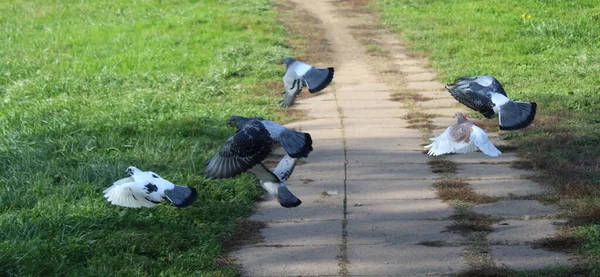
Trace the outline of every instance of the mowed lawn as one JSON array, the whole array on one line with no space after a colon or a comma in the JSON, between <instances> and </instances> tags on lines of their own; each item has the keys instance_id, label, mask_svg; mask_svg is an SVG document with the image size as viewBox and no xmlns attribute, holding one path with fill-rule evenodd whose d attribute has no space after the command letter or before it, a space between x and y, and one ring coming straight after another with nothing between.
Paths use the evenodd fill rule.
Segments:
<instances>
[{"instance_id":1,"label":"mowed lawn","mask_svg":"<svg viewBox=\"0 0 600 277\"><path fill-rule=\"evenodd\" d=\"M236 274L235 269L217 264L222 253L221 242L226 241L233 231L236 220L249 214L257 197L263 193L256 180L248 176L229 180L207 180L200 175L203 165L235 130L226 126L227 119L234 114L284 120L273 92L261 87L266 81L280 80L284 67L278 63L290 52L285 45L285 31L276 24L274 8L268 0L136 1L43 1L5 0L0 5L0 276L230 276ZM182 210L166 204L150 209L130 209L109 205L100 193L116 180L125 177L125 168L130 165L157 172L164 178L177 184L196 188L199 193L197 203Z\"/></svg>"},{"instance_id":2,"label":"mowed lawn","mask_svg":"<svg viewBox=\"0 0 600 277\"><path fill-rule=\"evenodd\" d=\"M504 133L504 137L515 142L518 152L525 161L519 166L538 170L543 176L538 180L549 185L550 194L544 201L557 204L563 209L563 216L570 220L568 227L563 229L565 237L545 242L549 248L562 249L575 245L575 253L583 257L590 274L600 277L600 0L570 1L536 1L500 0L490 1L462 0L376 0L374 6L387 24L400 33L413 52L418 55L426 55L440 74L440 79L448 83L461 76L487 74L497 77L513 100L538 102L538 112L533 126L524 130Z\"/></svg>"}]
</instances>

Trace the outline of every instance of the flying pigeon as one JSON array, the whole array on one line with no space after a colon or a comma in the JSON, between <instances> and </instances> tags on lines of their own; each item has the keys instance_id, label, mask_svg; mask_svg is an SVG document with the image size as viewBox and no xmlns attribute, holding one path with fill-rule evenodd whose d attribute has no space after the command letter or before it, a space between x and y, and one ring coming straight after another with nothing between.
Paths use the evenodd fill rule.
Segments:
<instances>
[{"instance_id":1,"label":"flying pigeon","mask_svg":"<svg viewBox=\"0 0 600 277\"><path fill-rule=\"evenodd\" d=\"M105 197L111 204L132 208L137 208L144 207L148 208L153 207L164 199L166 199L177 207L181 208L186 207L194 203L197 198L197 192L194 188L190 188L176 185L162 178L156 173L149 171L142 171L135 167L129 166L126 171L129 177L121 179L113 183L113 185L103 191Z\"/></svg>"},{"instance_id":2,"label":"flying pigeon","mask_svg":"<svg viewBox=\"0 0 600 277\"><path fill-rule=\"evenodd\" d=\"M288 208L297 207L303 202L292 193L291 193L284 183L292 173L298 159L286 155L279 163L273 172L272 172L261 163L256 165L248 171L254 175L259 179L261 185L270 195L274 196L278 203L282 206Z\"/></svg>"},{"instance_id":3,"label":"flying pigeon","mask_svg":"<svg viewBox=\"0 0 600 277\"><path fill-rule=\"evenodd\" d=\"M334 67L322 68L316 68L306 63L287 57L283 61L286 65L286 72L283 78L284 88L283 92L284 96L280 103L282 107L287 108L291 107L293 104L297 95L299 95L305 83L310 93L316 93L327 87L332 81L334 73Z\"/></svg>"},{"instance_id":4,"label":"flying pigeon","mask_svg":"<svg viewBox=\"0 0 600 277\"><path fill-rule=\"evenodd\" d=\"M207 177L216 179L233 177L246 171L263 161L271 152L275 142L279 142L290 157L295 158L307 157L312 150L312 139L310 134L291 130L275 122L258 118L249 118L238 116L232 116L227 124L234 126L239 130L234 135L230 137L217 153L207 162L207 166L203 172Z\"/></svg>"},{"instance_id":5,"label":"flying pigeon","mask_svg":"<svg viewBox=\"0 0 600 277\"><path fill-rule=\"evenodd\" d=\"M474 152L478 149L488 156L497 157L502 153L489 141L487 134L480 128L470 121L461 113L456 113L457 124L449 127L440 135L435 138L430 138L434 142L424 147L430 149L428 152L429 155L435 156L452 153L463 153Z\"/></svg>"},{"instance_id":6,"label":"flying pigeon","mask_svg":"<svg viewBox=\"0 0 600 277\"><path fill-rule=\"evenodd\" d=\"M502 130L516 130L524 128L530 125L534 119L537 106L535 102L518 102L510 100L507 96L505 91L499 81L491 76L481 75L483 76L465 77L458 78L454 84L449 84L445 87L456 100L470 108L479 112L487 118L492 118L495 114L499 114L499 128Z\"/></svg>"}]
</instances>

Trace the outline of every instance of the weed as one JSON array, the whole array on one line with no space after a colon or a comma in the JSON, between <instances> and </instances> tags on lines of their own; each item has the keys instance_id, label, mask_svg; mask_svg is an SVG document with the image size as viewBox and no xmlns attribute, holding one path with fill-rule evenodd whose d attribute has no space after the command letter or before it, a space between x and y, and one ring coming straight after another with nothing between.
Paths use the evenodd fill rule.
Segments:
<instances>
[{"instance_id":1,"label":"weed","mask_svg":"<svg viewBox=\"0 0 600 277\"><path fill-rule=\"evenodd\" d=\"M427 163L430 167L433 173L450 174L456 173L458 167L456 163L442 158L435 157L430 159Z\"/></svg>"},{"instance_id":2,"label":"weed","mask_svg":"<svg viewBox=\"0 0 600 277\"><path fill-rule=\"evenodd\" d=\"M460 179L452 178L443 178L436 181L433 185L437 190L436 195L441 199L445 201L454 201L458 200L466 203L477 204L491 203L496 202L500 200L499 198L475 193L474 191L467 182Z\"/></svg>"}]
</instances>

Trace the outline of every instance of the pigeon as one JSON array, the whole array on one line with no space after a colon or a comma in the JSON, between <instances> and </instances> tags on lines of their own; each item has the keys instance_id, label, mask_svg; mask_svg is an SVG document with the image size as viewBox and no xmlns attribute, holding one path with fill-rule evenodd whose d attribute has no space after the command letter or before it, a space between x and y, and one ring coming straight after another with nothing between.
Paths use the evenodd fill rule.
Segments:
<instances>
[{"instance_id":1,"label":"pigeon","mask_svg":"<svg viewBox=\"0 0 600 277\"><path fill-rule=\"evenodd\" d=\"M534 102L518 102L510 100L507 96L505 91L500 83L493 76L481 75L483 76L462 77L457 79L456 83L448 84L446 87L450 94L459 102L474 110L479 112L487 118L492 118L495 114L499 114L499 126L500 130L516 130L524 128L528 126L533 122L536 112L537 104Z\"/></svg>"},{"instance_id":2,"label":"pigeon","mask_svg":"<svg viewBox=\"0 0 600 277\"><path fill-rule=\"evenodd\" d=\"M295 100L296 96L300 94L304 84L307 86L310 93L316 93L327 87L332 81L334 73L334 67L322 68L316 68L306 63L287 57L283 61L286 65L286 72L283 78L284 88L283 92L284 96L280 103L282 107L287 108L291 107Z\"/></svg>"},{"instance_id":3,"label":"pigeon","mask_svg":"<svg viewBox=\"0 0 600 277\"><path fill-rule=\"evenodd\" d=\"M254 175L259 179L261 185L270 195L275 196L275 198L280 205L286 208L291 208L299 206L302 202L301 200L296 197L293 193L292 194L284 183L289 177L293 171L298 159L290 157L289 155L285 155L273 172L272 172L261 163L256 165L248 171Z\"/></svg>"},{"instance_id":4,"label":"pigeon","mask_svg":"<svg viewBox=\"0 0 600 277\"><path fill-rule=\"evenodd\" d=\"M434 142L424 147L430 149L428 152L429 155L435 156L452 153L463 153L474 152L478 149L488 156L497 157L502 153L490 142L486 133L480 128L470 121L461 113L456 113L455 118L457 118L457 124L449 127L440 135L435 138L430 138Z\"/></svg>"},{"instance_id":5,"label":"pigeon","mask_svg":"<svg viewBox=\"0 0 600 277\"><path fill-rule=\"evenodd\" d=\"M137 208L144 207L148 208L153 207L165 199L172 203L179 208L187 207L195 202L197 198L197 192L194 188L190 188L176 185L162 178L156 173L149 171L142 171L135 167L129 166L126 171L129 177L121 179L113 183L113 185L103 191L105 197L111 204L132 208Z\"/></svg>"},{"instance_id":6,"label":"pigeon","mask_svg":"<svg viewBox=\"0 0 600 277\"><path fill-rule=\"evenodd\" d=\"M216 179L233 177L242 173L252 168L261 162L272 152L274 144L277 142L281 144L288 155L293 158L300 158L307 157L312 150L312 139L310 134L291 130L275 122L258 118L249 118L238 116L232 116L229 121L228 124L237 128L237 132L227 140L225 144L221 148L206 164L207 166L203 172L207 177Z\"/></svg>"}]
</instances>

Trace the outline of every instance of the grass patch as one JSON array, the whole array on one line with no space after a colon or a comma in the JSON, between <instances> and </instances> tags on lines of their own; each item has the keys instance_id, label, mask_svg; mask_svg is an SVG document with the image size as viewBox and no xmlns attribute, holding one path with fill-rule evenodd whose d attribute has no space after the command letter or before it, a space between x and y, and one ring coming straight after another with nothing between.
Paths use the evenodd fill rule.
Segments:
<instances>
[{"instance_id":1,"label":"grass patch","mask_svg":"<svg viewBox=\"0 0 600 277\"><path fill-rule=\"evenodd\" d=\"M493 232L492 224L502 221L500 219L489 215L481 214L473 212L468 208L460 207L455 210L455 213L449 218L455 221L451 226L447 226L447 231L459 233L464 235L466 234L470 234L474 232Z\"/></svg>"},{"instance_id":2,"label":"grass patch","mask_svg":"<svg viewBox=\"0 0 600 277\"><path fill-rule=\"evenodd\" d=\"M444 178L436 181L433 185L437 190L436 195L441 199L445 201L459 201L467 203L476 204L492 203L500 200L499 198L475 193L473 189L470 186L470 184L460 179L452 178Z\"/></svg>"},{"instance_id":3,"label":"grass patch","mask_svg":"<svg viewBox=\"0 0 600 277\"><path fill-rule=\"evenodd\" d=\"M254 202L263 192L254 178L245 176L231 180L207 180L199 175L205 163L234 131L224 125L231 114L257 116L280 121L289 118L278 111L277 98L263 87L264 82L280 80L284 69L279 61L290 53L285 40L286 32L276 24L274 6L268 0L230 1L118 1L31 1L9 0L0 3L0 18L3 42L0 46L0 133L0 272L0 276L230 276L238 274L235 268L221 268L222 245L234 232L237 220L251 213ZM128 209L109 205L102 196L101 191L123 176L128 165L157 172L176 184L194 187L199 191L198 201L186 210L164 205L149 209Z\"/></svg>"},{"instance_id":4,"label":"grass patch","mask_svg":"<svg viewBox=\"0 0 600 277\"><path fill-rule=\"evenodd\" d=\"M449 174L453 174L457 172L458 167L456 163L442 158L431 158L427 163L430 167L433 173Z\"/></svg>"},{"instance_id":5,"label":"grass patch","mask_svg":"<svg viewBox=\"0 0 600 277\"><path fill-rule=\"evenodd\" d=\"M421 245L431 247L446 247L453 246L452 244L445 241L437 240L435 241L423 241L418 243L418 245Z\"/></svg>"},{"instance_id":6,"label":"grass patch","mask_svg":"<svg viewBox=\"0 0 600 277\"><path fill-rule=\"evenodd\" d=\"M566 1L524 1L510 0L491 4L475 0L459 1L446 1L378 0L373 3L386 24L402 34L411 52L425 53L439 73L440 79L446 83L451 82L457 77L467 75L490 74L498 78L513 100L538 102L538 112L533 125L524 130L504 133L503 137L509 139L516 148L508 150L497 147L503 152L515 150L519 156L531 163L535 169L541 172L540 180L551 187L551 198L567 211L570 218L584 231L599 225L595 206L581 203L598 203L600 199L600 118L600 79L597 74L600 70L600 50L596 45L600 39L598 2L594 0L572 2ZM585 249L587 245L593 245L598 238L592 233L580 249ZM600 259L590 259L592 268L600 268Z\"/></svg>"},{"instance_id":7,"label":"grass patch","mask_svg":"<svg viewBox=\"0 0 600 277\"><path fill-rule=\"evenodd\" d=\"M571 235L567 233L563 234L559 234L552 237L541 239L534 242L533 245L536 248L540 248L552 251L560 252L573 253L575 249L583 244L583 239L571 236Z\"/></svg>"}]
</instances>

